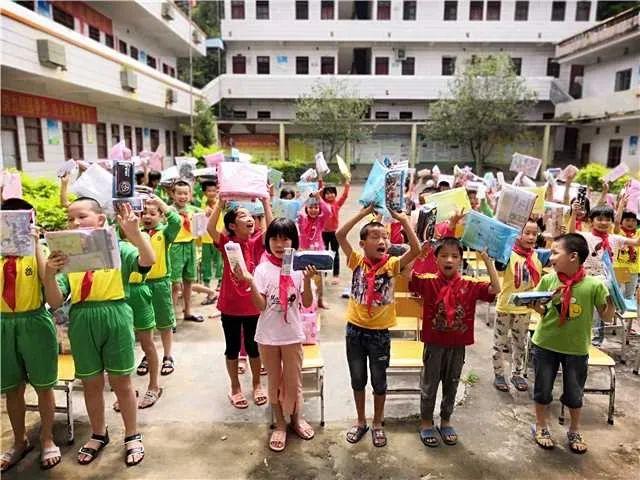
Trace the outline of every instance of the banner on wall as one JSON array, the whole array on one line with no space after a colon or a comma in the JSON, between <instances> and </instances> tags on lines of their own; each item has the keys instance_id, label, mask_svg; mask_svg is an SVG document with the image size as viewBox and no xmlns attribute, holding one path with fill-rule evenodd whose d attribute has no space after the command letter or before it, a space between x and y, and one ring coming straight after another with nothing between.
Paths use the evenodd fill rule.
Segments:
<instances>
[{"instance_id":1,"label":"banner on wall","mask_svg":"<svg viewBox=\"0 0 640 480\"><path fill-rule=\"evenodd\" d=\"M638 140L638 136L632 135L629 139L629 154L633 156L634 155L636 155L637 151Z\"/></svg>"},{"instance_id":2,"label":"banner on wall","mask_svg":"<svg viewBox=\"0 0 640 480\"><path fill-rule=\"evenodd\" d=\"M52 119L47 119L47 136L49 145L60 145L60 131L59 124L58 120Z\"/></svg>"},{"instance_id":3,"label":"banner on wall","mask_svg":"<svg viewBox=\"0 0 640 480\"><path fill-rule=\"evenodd\" d=\"M89 123L97 124L97 110L95 107L34 95L2 89L2 101L0 105L0 109L3 115L12 116L20 116L32 118L44 118L70 122Z\"/></svg>"}]
</instances>

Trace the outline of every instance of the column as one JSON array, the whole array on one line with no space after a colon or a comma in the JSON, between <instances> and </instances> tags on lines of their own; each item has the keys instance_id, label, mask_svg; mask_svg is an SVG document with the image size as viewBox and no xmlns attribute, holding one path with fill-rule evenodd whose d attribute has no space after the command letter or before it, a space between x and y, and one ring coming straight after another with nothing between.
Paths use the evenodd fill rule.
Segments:
<instances>
[{"instance_id":1,"label":"column","mask_svg":"<svg viewBox=\"0 0 640 480\"><path fill-rule=\"evenodd\" d=\"M217 121L214 121L213 126L213 132L215 145L219 147L220 145L219 132L218 125Z\"/></svg>"},{"instance_id":2,"label":"column","mask_svg":"<svg viewBox=\"0 0 640 480\"><path fill-rule=\"evenodd\" d=\"M411 124L411 136L410 151L410 155L409 159L410 167L415 168L416 163L417 159L417 124Z\"/></svg>"},{"instance_id":3,"label":"column","mask_svg":"<svg viewBox=\"0 0 640 480\"><path fill-rule=\"evenodd\" d=\"M284 123L281 122L279 125L279 157L281 161L285 161L286 160L285 155L286 150L285 139L285 127Z\"/></svg>"},{"instance_id":4,"label":"column","mask_svg":"<svg viewBox=\"0 0 640 480\"><path fill-rule=\"evenodd\" d=\"M549 152L550 146L551 124L545 124L544 129L543 139L542 154L541 156L542 160L541 171L544 172L548 168L550 157Z\"/></svg>"}]
</instances>

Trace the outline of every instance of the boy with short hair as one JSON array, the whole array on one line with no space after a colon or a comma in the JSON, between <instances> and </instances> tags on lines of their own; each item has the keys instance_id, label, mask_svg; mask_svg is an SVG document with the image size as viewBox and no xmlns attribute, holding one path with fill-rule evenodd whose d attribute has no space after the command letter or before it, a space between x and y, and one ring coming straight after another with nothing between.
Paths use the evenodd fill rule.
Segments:
<instances>
[{"instance_id":1,"label":"boy with short hair","mask_svg":"<svg viewBox=\"0 0 640 480\"><path fill-rule=\"evenodd\" d=\"M400 257L391 257L386 253L389 244L387 231L380 222L369 222L361 228L359 245L363 253L354 250L347 238L349 231L360 221L373 212L373 205L364 208L341 227L336 233L336 237L347 259L347 265L353 272L350 296L346 314L346 351L357 414L357 423L353 425L346 436L348 442L357 443L368 430L365 413L365 389L367 382L367 361L371 372L371 382L374 394L374 413L372 429L373 446L382 447L388 443L382 424L384 417L384 407L387 386L386 373L390 356L390 339L389 328L396 324L393 278L421 252L417 236L411 228L408 217L402 213L390 212L392 217L401 223L408 237L410 249Z\"/></svg>"},{"instance_id":2,"label":"boy with short hair","mask_svg":"<svg viewBox=\"0 0 640 480\"><path fill-rule=\"evenodd\" d=\"M178 213L182 218L182 225L179 232L170 248L171 274L174 307L178 304L178 298L181 285L184 310L184 321L204 322L204 318L200 315L191 314L191 304L192 286L197 276L195 238L192 232L192 221L194 213L200 212L199 208L191 205L192 195L192 188L190 183L184 180L177 180L174 184L172 192L173 203Z\"/></svg>"},{"instance_id":3,"label":"boy with short hair","mask_svg":"<svg viewBox=\"0 0 640 480\"><path fill-rule=\"evenodd\" d=\"M555 447L548 426L548 406L552 401L552 390L559 365L562 365L563 387L561 402L569 408L571 421L567 435L570 449L575 453L581 454L586 452L587 448L579 431L580 416L585 383L588 371L588 357L594 308L606 322L612 319L614 309L606 286L602 279L587 275L584 264L590 253L587 241L579 234L572 233L556 237L551 248L551 262L556 272L545 275L537 286L537 291L559 291L549 304L536 303L533 308L542 316L532 338L535 373L534 393L536 424L531 428L534 439L541 448L550 449Z\"/></svg>"},{"instance_id":4,"label":"boy with short hair","mask_svg":"<svg viewBox=\"0 0 640 480\"><path fill-rule=\"evenodd\" d=\"M222 270L223 264L221 255L213 243L213 239L208 232L201 237L202 247L202 258L201 263L203 284L208 287L214 275L217 282L217 288L219 289L222 276ZM218 186L217 181L211 180L202 181L202 187L204 195L201 207L205 210L205 214L209 217L218 201ZM214 295L208 295L206 299L202 302L202 305L210 305L216 302L217 297Z\"/></svg>"},{"instance_id":5,"label":"boy with short hair","mask_svg":"<svg viewBox=\"0 0 640 480\"><path fill-rule=\"evenodd\" d=\"M423 297L423 309L422 340L424 344L421 384L421 415L420 438L427 447L436 447L440 444L434 430L433 414L438 386L442 381L442 399L440 415L441 423L437 430L446 445L456 445L458 436L450 423L450 418L453 411L458 384L464 363L466 346L474 344L474 325L476 302L481 301L492 302L500 288L499 278L493 263L485 252L479 252L485 264L491 281L487 282L464 276L459 273L462 264L463 250L459 241L453 237L445 237L438 244L435 251L438 268L437 274L413 274L410 283L410 291Z\"/></svg>"},{"instance_id":6,"label":"boy with short hair","mask_svg":"<svg viewBox=\"0 0 640 480\"><path fill-rule=\"evenodd\" d=\"M26 456L33 448L26 435L25 426L25 385L28 380L37 392L41 424L41 469L51 469L61 462L61 454L53 439L53 426L55 406L53 387L57 382L58 344L53 320L44 306L42 279L45 269L45 259L34 228L35 250L33 255L18 257L1 257L0 282L2 286L0 334L1 346L1 392L6 395L6 405L14 436L14 446L0 456L1 471L6 472ZM1 210L33 210L32 205L20 198L11 198L2 202Z\"/></svg>"},{"instance_id":7,"label":"boy with short hair","mask_svg":"<svg viewBox=\"0 0 640 480\"><path fill-rule=\"evenodd\" d=\"M104 390L105 381L103 372L107 370L110 384L117 397L125 428L125 462L128 467L139 464L145 458L142 437L138 432L136 418L137 404L130 376L135 367L134 348L133 316L131 308L126 302L129 292L129 279L132 272L147 273L156 260L150 244L143 236L139 228L139 219L126 203L119 211L116 219L129 242L119 241L121 264L120 269L104 269L92 271L66 273L56 276L68 260L64 253L57 251L51 252L47 264L43 281L47 303L53 308L60 308L66 296L71 295L69 338L75 365L76 377L82 379L86 404L92 432L91 439L78 451L78 462L83 465L90 464L110 441L105 421ZM73 229L105 227L106 218L99 204L94 199L82 197L69 204L68 211L69 228Z\"/></svg>"}]
</instances>

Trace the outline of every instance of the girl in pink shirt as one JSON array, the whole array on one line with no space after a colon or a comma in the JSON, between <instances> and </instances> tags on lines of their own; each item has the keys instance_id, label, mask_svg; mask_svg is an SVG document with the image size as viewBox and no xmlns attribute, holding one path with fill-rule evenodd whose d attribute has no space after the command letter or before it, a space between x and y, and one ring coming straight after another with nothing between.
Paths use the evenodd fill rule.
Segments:
<instances>
[{"instance_id":1,"label":"girl in pink shirt","mask_svg":"<svg viewBox=\"0 0 640 480\"><path fill-rule=\"evenodd\" d=\"M337 190L335 186L324 186L321 178L319 184L321 191L321 195L322 201L330 208L331 213L325 224L324 230L322 234L323 239L326 249L332 249L335 253L333 268L333 279L332 283L336 286L339 282L339 272L340 268L339 251L339 245L335 233L339 226L339 211L346 201L350 190L350 185L349 181L345 181L343 191L341 196L337 199Z\"/></svg>"}]
</instances>

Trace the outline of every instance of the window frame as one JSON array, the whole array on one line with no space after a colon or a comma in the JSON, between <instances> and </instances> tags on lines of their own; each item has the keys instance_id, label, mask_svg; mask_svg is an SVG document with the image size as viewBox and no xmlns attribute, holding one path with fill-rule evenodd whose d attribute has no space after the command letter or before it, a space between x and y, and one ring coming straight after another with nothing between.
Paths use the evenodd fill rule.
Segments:
<instances>
[{"instance_id":1,"label":"window frame","mask_svg":"<svg viewBox=\"0 0 640 480\"><path fill-rule=\"evenodd\" d=\"M82 123L78 122L62 122L63 140L65 159L83 160L84 156L84 151L82 133ZM78 134L79 143L71 143L70 138L72 133ZM78 153L77 158L73 155L73 151L77 149Z\"/></svg>"},{"instance_id":2,"label":"window frame","mask_svg":"<svg viewBox=\"0 0 640 480\"><path fill-rule=\"evenodd\" d=\"M629 68L617 71L616 70L614 88L614 92L626 91L631 89L632 68Z\"/></svg>"},{"instance_id":3,"label":"window frame","mask_svg":"<svg viewBox=\"0 0 640 480\"><path fill-rule=\"evenodd\" d=\"M500 21L501 17L501 1L498 0L486 1L486 21ZM497 10L495 9L497 5ZM497 16L495 15L497 12Z\"/></svg>"},{"instance_id":4,"label":"window frame","mask_svg":"<svg viewBox=\"0 0 640 480\"><path fill-rule=\"evenodd\" d=\"M155 152L158 148L160 144L160 136L159 129L154 129L150 128L149 130L150 146L150 151Z\"/></svg>"},{"instance_id":5,"label":"window frame","mask_svg":"<svg viewBox=\"0 0 640 480\"><path fill-rule=\"evenodd\" d=\"M381 56L380 57L376 56L374 60L374 75L389 75L389 57L385 57Z\"/></svg>"},{"instance_id":6,"label":"window frame","mask_svg":"<svg viewBox=\"0 0 640 480\"><path fill-rule=\"evenodd\" d=\"M110 133L111 145L112 147L118 143L121 139L121 131L120 126L119 124L111 123L110 126Z\"/></svg>"},{"instance_id":7,"label":"window frame","mask_svg":"<svg viewBox=\"0 0 640 480\"><path fill-rule=\"evenodd\" d=\"M109 151L107 141L107 132L106 123L102 122L98 122L96 125L96 137L97 153L98 159L107 159Z\"/></svg>"},{"instance_id":8,"label":"window frame","mask_svg":"<svg viewBox=\"0 0 640 480\"><path fill-rule=\"evenodd\" d=\"M334 75L335 73L335 56L321 56L320 74L323 75ZM331 61L330 70L332 71L325 71L325 68L329 66L329 61Z\"/></svg>"},{"instance_id":9,"label":"window frame","mask_svg":"<svg viewBox=\"0 0 640 480\"><path fill-rule=\"evenodd\" d=\"M25 117L23 118L25 134L25 143L27 151L27 162L34 162L36 163L45 161L44 154L44 147L42 131L42 123L41 118L33 117ZM35 142L30 141L29 131L35 130ZM36 155L35 159L31 154L31 150L35 145ZM29 125L27 124L35 121L35 125Z\"/></svg>"},{"instance_id":10,"label":"window frame","mask_svg":"<svg viewBox=\"0 0 640 480\"><path fill-rule=\"evenodd\" d=\"M132 45L130 45L129 49L129 53L130 57L138 61L139 61L140 55L139 57L139 52L138 48ZM135 56L134 54L135 52Z\"/></svg>"},{"instance_id":11,"label":"window frame","mask_svg":"<svg viewBox=\"0 0 640 480\"><path fill-rule=\"evenodd\" d=\"M156 57L147 54L146 59L146 63L150 68L157 69L157 61Z\"/></svg>"},{"instance_id":12,"label":"window frame","mask_svg":"<svg viewBox=\"0 0 640 480\"><path fill-rule=\"evenodd\" d=\"M270 56L262 55L256 57L256 74L261 75L270 75ZM260 71L261 69L261 65L263 68L266 64L266 71Z\"/></svg>"},{"instance_id":13,"label":"window frame","mask_svg":"<svg viewBox=\"0 0 640 480\"><path fill-rule=\"evenodd\" d=\"M510 57L510 60L514 70L517 76L522 76L522 57Z\"/></svg>"},{"instance_id":14,"label":"window frame","mask_svg":"<svg viewBox=\"0 0 640 480\"><path fill-rule=\"evenodd\" d=\"M75 18L70 14L52 4L52 17L51 17L53 21L70 29L75 31Z\"/></svg>"},{"instance_id":15,"label":"window frame","mask_svg":"<svg viewBox=\"0 0 640 480\"><path fill-rule=\"evenodd\" d=\"M547 59L547 63L546 76L552 77L555 78L559 78L560 72L560 65L559 63L554 61L552 56L551 57Z\"/></svg>"},{"instance_id":16,"label":"window frame","mask_svg":"<svg viewBox=\"0 0 640 480\"><path fill-rule=\"evenodd\" d=\"M126 55L128 55L128 46L126 42L120 39L118 41L118 51L123 54Z\"/></svg>"},{"instance_id":17,"label":"window frame","mask_svg":"<svg viewBox=\"0 0 640 480\"><path fill-rule=\"evenodd\" d=\"M456 56L441 56L441 76L454 76L456 68ZM445 73L448 69L446 70L447 67L452 67L451 73Z\"/></svg>"},{"instance_id":18,"label":"window frame","mask_svg":"<svg viewBox=\"0 0 640 480\"><path fill-rule=\"evenodd\" d=\"M584 22L589 21L591 13L592 1L583 1L581 0L576 2L576 7L575 22ZM586 17L582 18L581 13L584 13L584 7L586 7Z\"/></svg>"},{"instance_id":19,"label":"window frame","mask_svg":"<svg viewBox=\"0 0 640 480\"><path fill-rule=\"evenodd\" d=\"M236 20L244 20L246 16L245 1L243 0L231 0L231 19Z\"/></svg>"},{"instance_id":20,"label":"window frame","mask_svg":"<svg viewBox=\"0 0 640 480\"><path fill-rule=\"evenodd\" d=\"M457 21L458 11L458 0L445 0L443 10L443 21ZM453 10L453 16L450 15Z\"/></svg>"},{"instance_id":21,"label":"window frame","mask_svg":"<svg viewBox=\"0 0 640 480\"><path fill-rule=\"evenodd\" d=\"M259 110L256 114L257 115L257 119L262 119L267 120L271 119L271 111L263 111Z\"/></svg>"},{"instance_id":22,"label":"window frame","mask_svg":"<svg viewBox=\"0 0 640 480\"><path fill-rule=\"evenodd\" d=\"M309 57L307 56L296 56L296 66L295 64L296 71L296 75L308 75L309 73ZM306 71L301 71L300 67L302 66L305 68L301 69ZM303 64L298 63L303 61Z\"/></svg>"},{"instance_id":23,"label":"window frame","mask_svg":"<svg viewBox=\"0 0 640 480\"><path fill-rule=\"evenodd\" d=\"M241 54L235 54L237 55L232 56L232 73L235 74L246 74L246 64L247 64L246 60L246 56L245 56ZM237 67L241 66L240 65L242 66L242 71L236 71ZM240 62L241 59L241 64Z\"/></svg>"},{"instance_id":24,"label":"window frame","mask_svg":"<svg viewBox=\"0 0 640 480\"><path fill-rule=\"evenodd\" d=\"M101 37L99 28L93 26L89 24L88 25L88 37L95 41L100 42ZM95 38L96 32L97 34L97 38Z\"/></svg>"},{"instance_id":25,"label":"window frame","mask_svg":"<svg viewBox=\"0 0 640 480\"><path fill-rule=\"evenodd\" d=\"M514 21L528 21L530 1L515 1L514 17ZM524 13L524 15L521 14Z\"/></svg>"},{"instance_id":26,"label":"window frame","mask_svg":"<svg viewBox=\"0 0 640 480\"><path fill-rule=\"evenodd\" d=\"M144 149L144 145L143 128L141 127L135 127L134 130L134 135L136 146L136 154L138 154Z\"/></svg>"},{"instance_id":27,"label":"window frame","mask_svg":"<svg viewBox=\"0 0 640 480\"><path fill-rule=\"evenodd\" d=\"M417 17L417 1L413 0L403 0L403 21L416 21Z\"/></svg>"},{"instance_id":28,"label":"window frame","mask_svg":"<svg viewBox=\"0 0 640 480\"><path fill-rule=\"evenodd\" d=\"M374 119L377 120L389 120L390 116L389 115L389 111L376 111L374 115Z\"/></svg>"},{"instance_id":29,"label":"window frame","mask_svg":"<svg viewBox=\"0 0 640 480\"><path fill-rule=\"evenodd\" d=\"M415 57L411 56L413 57L405 57L404 61L402 61L401 71L401 75L404 76L414 76L415 74Z\"/></svg>"},{"instance_id":30,"label":"window frame","mask_svg":"<svg viewBox=\"0 0 640 480\"><path fill-rule=\"evenodd\" d=\"M270 16L270 9L269 0L255 0L255 16L256 20L269 20ZM265 14L265 5L266 7L266 17Z\"/></svg>"},{"instance_id":31,"label":"window frame","mask_svg":"<svg viewBox=\"0 0 640 480\"><path fill-rule=\"evenodd\" d=\"M115 45L114 36L110 34L106 33L105 34L105 45L110 48L114 49L115 47Z\"/></svg>"},{"instance_id":32,"label":"window frame","mask_svg":"<svg viewBox=\"0 0 640 480\"><path fill-rule=\"evenodd\" d=\"M378 0L376 4L376 19L382 21L387 21L391 20L391 0ZM384 12L381 17L381 11ZM382 11L380 7L384 7Z\"/></svg>"},{"instance_id":33,"label":"window frame","mask_svg":"<svg viewBox=\"0 0 640 480\"><path fill-rule=\"evenodd\" d=\"M469 21L484 21L484 1L472 0L469 3ZM480 7L480 18L474 18L474 12L478 12L478 7Z\"/></svg>"},{"instance_id":34,"label":"window frame","mask_svg":"<svg viewBox=\"0 0 640 480\"><path fill-rule=\"evenodd\" d=\"M321 0L321 5L320 20L335 20L335 0Z\"/></svg>"},{"instance_id":35,"label":"window frame","mask_svg":"<svg viewBox=\"0 0 640 480\"><path fill-rule=\"evenodd\" d=\"M309 20L309 0L295 0L295 20ZM300 13L304 13L304 16L300 16ZM302 11L300 10L302 7Z\"/></svg>"},{"instance_id":36,"label":"window frame","mask_svg":"<svg viewBox=\"0 0 640 480\"><path fill-rule=\"evenodd\" d=\"M399 114L399 120L413 120L413 112L411 111L400 111Z\"/></svg>"},{"instance_id":37,"label":"window frame","mask_svg":"<svg viewBox=\"0 0 640 480\"><path fill-rule=\"evenodd\" d=\"M132 149L133 143L133 136L132 127L129 125L123 125L123 129L122 130L123 134L123 138L125 142L125 146L129 149L133 151L133 147Z\"/></svg>"},{"instance_id":38,"label":"window frame","mask_svg":"<svg viewBox=\"0 0 640 480\"><path fill-rule=\"evenodd\" d=\"M551 5L551 21L565 21L566 17L566 1L553 1ZM556 10L556 8L560 9L561 6L561 14L559 16L560 10Z\"/></svg>"}]
</instances>

